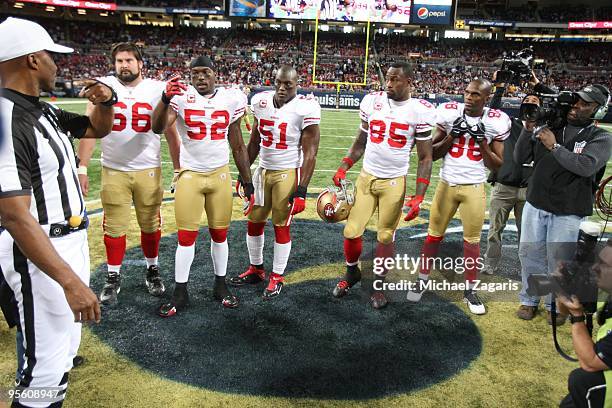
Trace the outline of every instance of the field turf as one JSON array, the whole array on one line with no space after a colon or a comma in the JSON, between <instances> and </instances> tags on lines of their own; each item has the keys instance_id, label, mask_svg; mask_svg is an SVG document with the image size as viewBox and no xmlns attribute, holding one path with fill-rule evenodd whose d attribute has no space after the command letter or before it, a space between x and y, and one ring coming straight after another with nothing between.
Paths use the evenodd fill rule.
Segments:
<instances>
[{"instance_id":1,"label":"field turf","mask_svg":"<svg viewBox=\"0 0 612 408\"><path fill-rule=\"evenodd\" d=\"M236 311L225 310L208 299L211 273L205 229L192 270L195 292L193 310L171 322L161 321L154 313L159 301L143 294L138 229L133 212L130 221L125 285L119 306L104 311L102 325L95 327L85 326L80 352L87 360L84 366L72 371L65 407L298 407L302 406L421 407L555 407L567 392L566 383L568 373L577 366L562 359L555 353L543 311L531 323L515 319L516 302L489 301L487 316L471 316L456 294L440 294L438 301L410 308L404 303L393 303L383 312L374 312L361 301L356 291L336 307L329 294L337 277L343 273L341 226L319 223L312 196L305 212L297 217L294 250L289 266L284 300L265 306L251 290L239 291L243 305ZM331 177L356 134L359 121L357 111L324 110L316 171L308 191L315 192L331 183ZM89 234L93 286L97 292L102 286L105 257L99 213L99 162L95 161L89 166L90 186L88 208L93 214ZM166 282L170 284L176 239L173 207L170 199L162 206L163 232L161 261ZM15 367L15 334L0 318L0 388L12 386ZM234 200L233 221L230 231L230 274L240 273L245 265L244 218L240 213L238 200ZM400 238L425 231L427 211L434 191L440 162L436 162L422 217L401 226ZM164 187L168 186L173 173L166 147L163 143ZM561 346L571 350L568 324L560 329ZM515 269L506 276L484 277L489 283L519 278ZM84 112L82 101L64 101L63 109ZM407 192L414 190L416 161L413 154ZM378 353L397 362L387 371L379 365ZM516 245L504 249L509 262L516 266ZM355 180L360 168L359 162L348 175ZM273 233L268 228L266 245L269 252ZM374 217L369 226L368 237L375 235ZM411 251L417 251L421 241L415 241ZM266 252L267 266L272 254Z\"/></svg>"}]
</instances>

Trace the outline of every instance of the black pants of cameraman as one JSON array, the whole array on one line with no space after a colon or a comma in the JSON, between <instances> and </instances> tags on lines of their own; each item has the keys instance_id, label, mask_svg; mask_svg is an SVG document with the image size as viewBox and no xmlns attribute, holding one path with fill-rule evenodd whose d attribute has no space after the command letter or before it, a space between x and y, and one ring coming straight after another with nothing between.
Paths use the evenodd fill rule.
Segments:
<instances>
[{"instance_id":1,"label":"black pants of cameraman","mask_svg":"<svg viewBox=\"0 0 612 408\"><path fill-rule=\"evenodd\" d=\"M606 384L603 372L588 372L580 368L571 372L568 379L568 387L569 393L560 404L560 408L604 408L604 404L606 388Z\"/></svg>"}]
</instances>

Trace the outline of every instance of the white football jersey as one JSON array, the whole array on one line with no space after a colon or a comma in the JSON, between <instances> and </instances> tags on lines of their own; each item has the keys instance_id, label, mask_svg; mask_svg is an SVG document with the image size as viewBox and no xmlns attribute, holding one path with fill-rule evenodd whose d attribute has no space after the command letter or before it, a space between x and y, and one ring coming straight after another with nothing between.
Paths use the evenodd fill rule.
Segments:
<instances>
[{"instance_id":1,"label":"white football jersey","mask_svg":"<svg viewBox=\"0 0 612 408\"><path fill-rule=\"evenodd\" d=\"M171 101L171 106L178 116L176 122L177 130L181 138L182 144L180 156L181 168L199 172L210 172L229 163L229 155L228 136L229 126L244 115L247 103L246 95L237 88L219 87L212 95L204 96L200 95L194 87L190 85L183 95L174 97Z\"/></svg>"},{"instance_id":2,"label":"white football jersey","mask_svg":"<svg viewBox=\"0 0 612 408\"><path fill-rule=\"evenodd\" d=\"M164 82L151 79L144 79L135 88L124 85L114 76L108 76L97 79L114 89L118 97L118 103L114 105L115 116L111 133L101 139L101 146L102 150L101 163L105 167L121 171L137 171L161 166L160 145L160 136L151 131L152 112L159 101L165 86Z\"/></svg>"},{"instance_id":3,"label":"white football jersey","mask_svg":"<svg viewBox=\"0 0 612 408\"><path fill-rule=\"evenodd\" d=\"M486 182L487 176L486 171L478 143L466 132L463 136L455 139L452 146L444 157L444 161L440 171L440 178L450 184L474 184ZM476 125L481 120L485 127L485 136L488 142L497 141L503 141L509 136L511 125L510 118L502 111L485 107L482 117L471 117L464 114L464 104L455 102L441 103L437 110L438 115L436 120L437 126L441 128L448 133L452 130L453 122L462 115L470 126Z\"/></svg>"},{"instance_id":4,"label":"white football jersey","mask_svg":"<svg viewBox=\"0 0 612 408\"><path fill-rule=\"evenodd\" d=\"M273 100L274 91L264 91L253 96L251 102L253 114L257 120L260 137L260 149L259 158L261 167L272 170L279 170L297 168L302 167L303 157L301 143L301 133L306 127L320 123L321 109L317 100L312 96L298 95L279 109L275 108Z\"/></svg>"},{"instance_id":5,"label":"white football jersey","mask_svg":"<svg viewBox=\"0 0 612 408\"><path fill-rule=\"evenodd\" d=\"M435 120L435 107L425 100L412 98L399 103L389 99L386 92L374 92L365 96L360 105L360 119L368 124L368 135L364 155L363 168L369 173L378 178L393 178L406 175L409 167L409 156L418 134L430 131ZM422 140L432 139L430 135L417 139Z\"/></svg>"}]
</instances>

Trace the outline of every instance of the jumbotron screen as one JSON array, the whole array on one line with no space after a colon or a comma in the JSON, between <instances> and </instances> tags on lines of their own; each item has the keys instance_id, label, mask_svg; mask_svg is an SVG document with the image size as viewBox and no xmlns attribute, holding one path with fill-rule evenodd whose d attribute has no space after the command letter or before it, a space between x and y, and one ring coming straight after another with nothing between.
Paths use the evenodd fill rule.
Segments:
<instances>
[{"instance_id":1,"label":"jumbotron screen","mask_svg":"<svg viewBox=\"0 0 612 408\"><path fill-rule=\"evenodd\" d=\"M319 20L329 21L364 22L368 21L373 22L403 24L409 24L411 11L412 0L270 0L270 17L275 18L309 20L315 20L319 15Z\"/></svg>"}]
</instances>

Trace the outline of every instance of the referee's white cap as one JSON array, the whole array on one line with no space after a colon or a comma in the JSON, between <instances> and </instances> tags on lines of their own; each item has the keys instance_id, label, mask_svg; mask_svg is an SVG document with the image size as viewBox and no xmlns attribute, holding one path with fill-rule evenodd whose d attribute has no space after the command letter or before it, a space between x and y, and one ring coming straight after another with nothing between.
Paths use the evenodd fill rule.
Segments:
<instances>
[{"instance_id":1,"label":"referee's white cap","mask_svg":"<svg viewBox=\"0 0 612 408\"><path fill-rule=\"evenodd\" d=\"M19 57L43 50L58 53L70 53L74 51L72 48L56 44L46 30L40 25L34 22L18 18L10 17L0 24L0 62L4 62Z\"/></svg>"}]
</instances>

